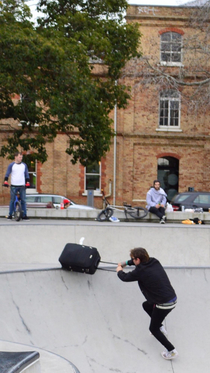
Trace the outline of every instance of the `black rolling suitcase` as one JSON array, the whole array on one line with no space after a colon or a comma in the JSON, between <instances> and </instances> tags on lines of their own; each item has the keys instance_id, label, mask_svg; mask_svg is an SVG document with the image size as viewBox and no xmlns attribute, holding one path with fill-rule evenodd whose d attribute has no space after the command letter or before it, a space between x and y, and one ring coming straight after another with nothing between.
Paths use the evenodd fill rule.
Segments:
<instances>
[{"instance_id":1,"label":"black rolling suitcase","mask_svg":"<svg viewBox=\"0 0 210 373\"><path fill-rule=\"evenodd\" d=\"M89 274L94 274L97 269L98 266L101 258L99 254L97 248L93 247L82 245L71 243L67 243L62 252L59 258L59 262L60 262L63 268L72 271L81 272Z\"/></svg>"}]
</instances>

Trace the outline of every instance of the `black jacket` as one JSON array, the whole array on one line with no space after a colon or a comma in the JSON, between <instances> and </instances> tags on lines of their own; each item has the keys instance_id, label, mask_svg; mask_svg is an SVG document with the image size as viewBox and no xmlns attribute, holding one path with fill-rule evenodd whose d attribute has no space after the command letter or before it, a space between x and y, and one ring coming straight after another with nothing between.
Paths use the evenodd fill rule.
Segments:
<instances>
[{"instance_id":1,"label":"black jacket","mask_svg":"<svg viewBox=\"0 0 210 373\"><path fill-rule=\"evenodd\" d=\"M176 297L176 294L174 290L164 269L158 260L154 258L150 258L147 263L139 263L133 271L126 273L123 271L118 271L118 276L122 281L127 282L138 281L138 284L142 292L145 297L150 303L159 304L166 303L170 301ZM127 265L134 265L133 260L129 260Z\"/></svg>"}]
</instances>

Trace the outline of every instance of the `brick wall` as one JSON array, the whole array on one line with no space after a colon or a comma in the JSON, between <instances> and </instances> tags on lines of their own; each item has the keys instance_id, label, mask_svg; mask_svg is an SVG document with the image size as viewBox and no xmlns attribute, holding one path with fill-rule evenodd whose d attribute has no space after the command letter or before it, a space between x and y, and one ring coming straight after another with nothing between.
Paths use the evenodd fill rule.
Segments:
<instances>
[{"instance_id":1,"label":"brick wall","mask_svg":"<svg viewBox=\"0 0 210 373\"><path fill-rule=\"evenodd\" d=\"M140 205L137 200L145 199L146 193L157 176L157 161L159 157L169 156L179 159L179 192L187 191L188 187L193 187L197 190L209 191L210 169L210 112L201 110L193 113L187 106L183 100L181 104L181 132L158 131L159 105L159 91L155 85L148 84L143 86L140 83L141 66L139 60L128 64L126 71L119 82L131 88L131 98L126 109L117 111L116 186L116 204L120 205L124 202ZM65 153L68 139L65 134L59 134L53 143L47 145L48 160L43 165L39 164L37 168L38 191L44 193L56 193L64 195L79 203L87 204L87 197L84 193L84 167L79 164L72 165L70 156ZM142 49L144 53L150 55L152 60L160 58L160 35L163 30L178 30L185 36L192 32L185 25L186 18L190 10L186 8L172 7L130 6L128 10L127 22L139 22L142 35ZM112 139L110 151L106 154L106 158L101 161L102 172L101 179L101 186L108 195L110 180L113 186L114 152L114 143ZM9 161L0 157L0 175L2 182ZM9 193L0 186L0 203L5 203L9 198ZM100 196L94 198L95 207L102 208L102 200ZM183 88L181 94L190 94L190 88ZM102 75L106 72L99 70L95 67L96 71ZM3 134L0 139L2 145Z\"/></svg>"}]
</instances>

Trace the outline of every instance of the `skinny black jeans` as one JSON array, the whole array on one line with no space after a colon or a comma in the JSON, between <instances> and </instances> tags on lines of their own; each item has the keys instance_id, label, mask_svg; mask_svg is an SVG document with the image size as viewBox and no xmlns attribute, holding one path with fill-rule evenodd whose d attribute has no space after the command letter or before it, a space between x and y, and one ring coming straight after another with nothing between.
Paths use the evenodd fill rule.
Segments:
<instances>
[{"instance_id":1,"label":"skinny black jeans","mask_svg":"<svg viewBox=\"0 0 210 373\"><path fill-rule=\"evenodd\" d=\"M153 206L149 208L149 212L150 212L154 214L159 217L160 221L162 218L165 214L165 208L162 207L158 208L157 208Z\"/></svg>"},{"instance_id":2,"label":"skinny black jeans","mask_svg":"<svg viewBox=\"0 0 210 373\"><path fill-rule=\"evenodd\" d=\"M162 325L162 323L165 318L172 310L173 309L164 310L166 309L161 309L157 308L154 304L152 304L147 301L145 301L142 305L144 309L151 318L151 320L149 328L150 331L154 336L168 351L172 351L175 348L164 335L160 330L160 328Z\"/></svg>"}]
</instances>

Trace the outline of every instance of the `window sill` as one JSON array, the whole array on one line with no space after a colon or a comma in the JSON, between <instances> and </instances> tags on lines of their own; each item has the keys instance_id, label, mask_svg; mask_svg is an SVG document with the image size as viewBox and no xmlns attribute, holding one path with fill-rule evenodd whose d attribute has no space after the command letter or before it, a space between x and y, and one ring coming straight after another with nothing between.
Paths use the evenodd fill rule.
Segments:
<instances>
[{"instance_id":1,"label":"window sill","mask_svg":"<svg viewBox=\"0 0 210 373\"><path fill-rule=\"evenodd\" d=\"M180 62L166 62L162 61L158 64L161 66L176 67L184 67L184 65Z\"/></svg>"},{"instance_id":2,"label":"window sill","mask_svg":"<svg viewBox=\"0 0 210 373\"><path fill-rule=\"evenodd\" d=\"M94 196L97 197L102 197L102 193L99 191L95 191L94 189ZM84 191L86 192L82 193L82 196L87 196L88 195L88 191Z\"/></svg>"},{"instance_id":3,"label":"window sill","mask_svg":"<svg viewBox=\"0 0 210 373\"><path fill-rule=\"evenodd\" d=\"M32 126L35 127L39 127L39 124L36 123ZM23 124L20 122L18 124L19 127L22 127ZM28 127L29 123L29 122L27 122L26 124Z\"/></svg>"},{"instance_id":4,"label":"window sill","mask_svg":"<svg viewBox=\"0 0 210 373\"><path fill-rule=\"evenodd\" d=\"M26 190L26 194L38 194L38 191L37 193L36 188L27 188Z\"/></svg>"},{"instance_id":5,"label":"window sill","mask_svg":"<svg viewBox=\"0 0 210 373\"><path fill-rule=\"evenodd\" d=\"M182 129L178 128L168 127L165 127L161 128L157 128L156 131L159 132L182 132Z\"/></svg>"}]
</instances>

